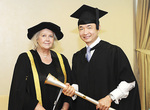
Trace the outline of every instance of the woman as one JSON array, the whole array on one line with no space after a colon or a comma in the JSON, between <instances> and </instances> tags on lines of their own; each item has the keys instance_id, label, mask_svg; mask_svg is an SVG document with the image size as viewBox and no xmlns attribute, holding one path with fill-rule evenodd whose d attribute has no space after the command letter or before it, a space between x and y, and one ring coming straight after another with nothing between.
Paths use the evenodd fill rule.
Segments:
<instances>
[{"instance_id":1,"label":"woman","mask_svg":"<svg viewBox=\"0 0 150 110\"><path fill-rule=\"evenodd\" d=\"M52 49L55 41L57 39L59 40L63 38L63 34L61 31L60 27L50 22L43 22L39 24L28 29L28 38L34 42L34 49L30 50L31 55L31 57L32 55L34 60L28 59L30 58L28 54L27 53L23 53L19 56L15 66L11 87L9 99L9 103L8 110L52 110L54 105L55 100L56 100L59 93L60 89L51 85L45 84L44 83L45 80L48 74L50 73L57 78L63 82L67 79L70 83L70 78L69 74L71 70L68 61L65 57L65 56L61 55L65 66L66 74L67 78L62 71L59 60L56 53L49 49ZM68 110L69 108L69 97L67 97L62 94L61 93L61 98L60 96L59 102L55 108L55 110L61 110L59 109ZM36 79L34 75L36 70L37 72L39 78ZM33 68L32 66L35 64L36 69L35 72ZM36 97L40 96L41 94L41 103L40 100ZM34 64L30 64L33 60ZM38 90L40 91L38 95Z\"/></svg>"}]
</instances>

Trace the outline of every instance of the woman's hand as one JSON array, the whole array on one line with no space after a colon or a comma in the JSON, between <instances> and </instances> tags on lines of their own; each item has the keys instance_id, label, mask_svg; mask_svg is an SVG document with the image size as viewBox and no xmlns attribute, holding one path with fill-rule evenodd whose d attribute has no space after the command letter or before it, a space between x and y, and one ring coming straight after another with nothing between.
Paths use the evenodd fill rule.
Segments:
<instances>
[{"instance_id":1,"label":"woman's hand","mask_svg":"<svg viewBox=\"0 0 150 110\"><path fill-rule=\"evenodd\" d=\"M63 106L61 110L68 110L69 108L69 103L68 102L64 102Z\"/></svg>"},{"instance_id":2,"label":"woman's hand","mask_svg":"<svg viewBox=\"0 0 150 110\"><path fill-rule=\"evenodd\" d=\"M34 110L47 110L39 103L38 103L35 108Z\"/></svg>"},{"instance_id":3,"label":"woman's hand","mask_svg":"<svg viewBox=\"0 0 150 110\"><path fill-rule=\"evenodd\" d=\"M64 84L66 85L65 89L64 87L62 92L64 93L64 95L72 97L75 93L75 91L74 87L70 86L70 84L68 83Z\"/></svg>"},{"instance_id":4,"label":"woman's hand","mask_svg":"<svg viewBox=\"0 0 150 110\"><path fill-rule=\"evenodd\" d=\"M109 95L107 95L107 96L103 98L98 101L99 103L96 107L97 110L99 109L100 110L108 110L111 105L112 100L111 99Z\"/></svg>"}]
</instances>

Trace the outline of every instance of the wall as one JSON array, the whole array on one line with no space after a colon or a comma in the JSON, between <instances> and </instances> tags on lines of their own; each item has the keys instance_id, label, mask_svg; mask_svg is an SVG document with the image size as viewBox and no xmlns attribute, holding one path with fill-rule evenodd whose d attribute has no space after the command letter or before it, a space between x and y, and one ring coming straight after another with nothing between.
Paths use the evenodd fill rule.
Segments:
<instances>
[{"instance_id":1,"label":"wall","mask_svg":"<svg viewBox=\"0 0 150 110\"><path fill-rule=\"evenodd\" d=\"M134 57L134 43L133 39L134 35L133 16L133 0L73 0L16 0L0 0L0 51L1 49L0 56L0 95L8 95L10 87L14 66L16 61L19 54L30 49L30 42L27 38L27 29L32 26L43 21L49 21L53 22L57 24L61 27L64 34L64 38L58 42L58 46L54 49L64 54L68 59L71 66L71 62L73 53L80 49L85 45L80 39L78 33L77 24L77 20L73 18L69 18L71 14L82 5L85 4L105 10L110 12L100 20L101 26L100 38L109 42L120 46L124 51L127 55L133 69L134 60L133 55Z\"/></svg>"}]
</instances>

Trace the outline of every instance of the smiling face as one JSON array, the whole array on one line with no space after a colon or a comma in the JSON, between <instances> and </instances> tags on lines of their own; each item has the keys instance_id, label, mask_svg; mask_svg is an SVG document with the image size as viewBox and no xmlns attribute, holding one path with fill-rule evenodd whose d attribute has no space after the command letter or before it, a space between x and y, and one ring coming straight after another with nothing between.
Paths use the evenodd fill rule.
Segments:
<instances>
[{"instance_id":1,"label":"smiling face","mask_svg":"<svg viewBox=\"0 0 150 110\"><path fill-rule=\"evenodd\" d=\"M92 44L97 38L98 36L99 30L96 29L96 24L94 23L88 23L90 24L79 25L78 29L79 27L79 33L80 37L88 46Z\"/></svg>"},{"instance_id":2,"label":"smiling face","mask_svg":"<svg viewBox=\"0 0 150 110\"><path fill-rule=\"evenodd\" d=\"M48 50L52 48L54 41L54 35L53 31L52 31L48 29L44 29L40 31L37 41L38 44L38 48L41 49Z\"/></svg>"}]
</instances>

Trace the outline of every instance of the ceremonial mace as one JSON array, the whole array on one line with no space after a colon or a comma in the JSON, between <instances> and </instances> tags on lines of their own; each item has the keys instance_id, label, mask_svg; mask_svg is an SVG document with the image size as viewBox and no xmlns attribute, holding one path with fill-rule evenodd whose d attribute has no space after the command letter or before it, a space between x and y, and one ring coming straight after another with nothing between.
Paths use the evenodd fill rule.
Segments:
<instances>
[{"instance_id":1,"label":"ceremonial mace","mask_svg":"<svg viewBox=\"0 0 150 110\"><path fill-rule=\"evenodd\" d=\"M62 88L62 89L66 87L66 85L53 76L49 73L45 81L46 84L48 84ZM98 105L99 102L81 93L77 91L75 91L75 94L80 97L96 105ZM110 107L109 110L116 110L114 109Z\"/></svg>"}]
</instances>

